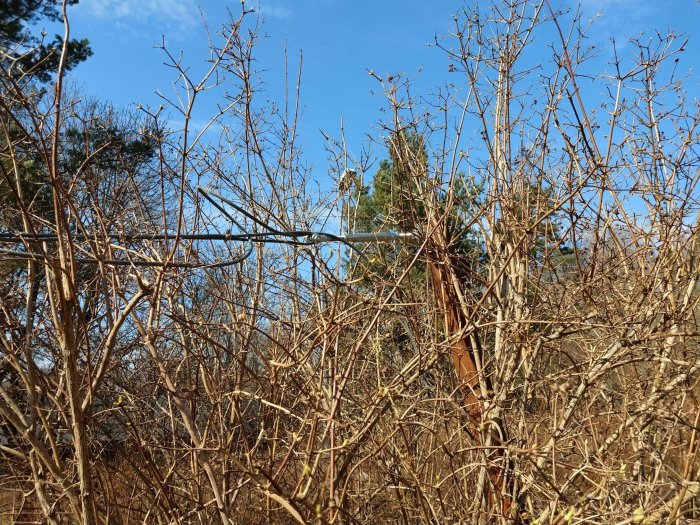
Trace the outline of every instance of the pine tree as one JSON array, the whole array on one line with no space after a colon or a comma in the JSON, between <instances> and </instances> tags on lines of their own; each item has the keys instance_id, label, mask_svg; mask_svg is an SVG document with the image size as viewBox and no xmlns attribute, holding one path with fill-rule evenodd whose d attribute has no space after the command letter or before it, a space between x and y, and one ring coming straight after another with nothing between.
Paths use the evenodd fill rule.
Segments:
<instances>
[{"instance_id":1,"label":"pine tree","mask_svg":"<svg viewBox=\"0 0 700 525\"><path fill-rule=\"evenodd\" d=\"M394 147L389 147L389 159L382 160L370 186L356 189L351 212L352 224L347 225L351 231L362 232L397 231L402 232L423 232L427 219L423 195L416 195L420 186L414 179L422 174L427 177L428 156L423 137L417 133L407 133L399 140L390 140L389 144L401 142L413 159L411 167L405 165L405 159L399 158ZM470 269L474 269L476 261L483 257L482 251L475 241L471 229L466 223L478 202L479 188L467 187L467 183L460 180L456 184L457 199L446 218L446 229L454 245L455 252ZM385 281L399 276L415 255L415 247L398 244L373 244L365 247L366 259L350 259L351 267L356 263L360 274L367 280L379 278ZM419 260L408 278L412 285L423 284L425 280L425 265ZM437 199L438 212L445 213L447 204L438 194Z\"/></svg>"},{"instance_id":2,"label":"pine tree","mask_svg":"<svg viewBox=\"0 0 700 525\"><path fill-rule=\"evenodd\" d=\"M38 36L30 30L42 19L52 22L61 21L60 2L56 0L4 0L0 5L0 50L3 56L0 60L3 76L14 79L28 75L32 80L44 83L49 81L58 64L63 41L61 35L55 35L52 41L47 41L44 35ZM65 65L66 70L70 70L90 56L92 52L87 39L71 39L68 43ZM76 4L79 0L70 0L67 4Z\"/></svg>"}]
</instances>

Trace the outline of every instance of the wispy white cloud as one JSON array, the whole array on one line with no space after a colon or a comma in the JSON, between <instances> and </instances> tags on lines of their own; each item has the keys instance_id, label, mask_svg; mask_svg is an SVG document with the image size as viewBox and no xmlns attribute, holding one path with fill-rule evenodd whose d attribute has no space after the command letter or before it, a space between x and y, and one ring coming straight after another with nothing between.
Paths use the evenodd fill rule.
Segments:
<instances>
[{"instance_id":1,"label":"wispy white cloud","mask_svg":"<svg viewBox=\"0 0 700 525\"><path fill-rule=\"evenodd\" d=\"M79 3L76 9L82 14L104 20L111 20L116 24L128 27L142 27L146 25L156 31L168 33L186 31L196 26L200 19L197 4L194 0L90 0Z\"/></svg>"},{"instance_id":2,"label":"wispy white cloud","mask_svg":"<svg viewBox=\"0 0 700 525\"><path fill-rule=\"evenodd\" d=\"M273 2L268 0L258 1L258 5L256 10L262 17L267 19L290 20L293 15L292 9L287 5Z\"/></svg>"},{"instance_id":3,"label":"wispy white cloud","mask_svg":"<svg viewBox=\"0 0 700 525\"><path fill-rule=\"evenodd\" d=\"M637 0L579 0L579 4L584 14L591 16L602 15L604 19L607 23L616 23L623 27L631 21L640 21L652 17L657 7L653 2L644 3Z\"/></svg>"},{"instance_id":4,"label":"wispy white cloud","mask_svg":"<svg viewBox=\"0 0 700 525\"><path fill-rule=\"evenodd\" d=\"M611 45L599 46L600 56L603 62L613 63L616 54L619 59L628 56L627 49L630 44L628 38L635 38L645 33L652 34L658 29L663 31L665 27L658 27L659 4L652 2L641 2L637 0L578 0L583 18L594 20L587 33L593 42L610 43L614 38L615 48Z\"/></svg>"}]
</instances>

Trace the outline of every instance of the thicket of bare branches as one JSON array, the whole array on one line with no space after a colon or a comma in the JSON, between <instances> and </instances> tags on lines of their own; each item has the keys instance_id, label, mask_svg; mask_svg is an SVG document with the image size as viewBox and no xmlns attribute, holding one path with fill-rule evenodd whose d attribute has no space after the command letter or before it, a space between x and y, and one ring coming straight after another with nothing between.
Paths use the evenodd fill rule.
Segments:
<instances>
[{"instance_id":1,"label":"thicket of bare branches","mask_svg":"<svg viewBox=\"0 0 700 525\"><path fill-rule=\"evenodd\" d=\"M455 82L431 97L416 98L402 75L376 76L388 99L381 140L389 152L396 185L382 227L414 227L415 241L396 248L355 245L361 256L340 242L325 247L308 242L340 200L349 230L363 192L318 196L297 144L298 78L291 73L289 98L273 108L260 105L253 59L258 27L245 12L212 36L208 70L196 79L176 55L164 50L177 77L175 99L164 99L165 109L127 114L68 95L60 67L53 92L38 90L30 75L3 75L0 86L0 192L3 235L0 253L0 504L5 522L87 523L683 523L698 517L698 325L698 104L687 98L674 62L684 43L671 34L629 41L624 61L612 44L613 63L605 74L582 74L591 53L580 18L555 12L546 1L495 1L488 7L464 9L455 16L452 33L434 42L450 59ZM193 125L202 98L225 92L208 125ZM228 232L250 234L245 241L225 242L205 235ZM349 167L343 147L335 151L339 173ZM538 44L546 34L555 40L546 48Z\"/></svg>"}]
</instances>

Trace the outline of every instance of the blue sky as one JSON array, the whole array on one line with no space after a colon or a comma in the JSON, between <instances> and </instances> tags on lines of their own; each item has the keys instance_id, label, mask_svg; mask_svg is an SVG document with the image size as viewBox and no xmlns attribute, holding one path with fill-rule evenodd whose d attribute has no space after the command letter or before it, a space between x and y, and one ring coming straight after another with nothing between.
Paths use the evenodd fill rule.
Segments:
<instances>
[{"instance_id":1,"label":"blue sky","mask_svg":"<svg viewBox=\"0 0 700 525\"><path fill-rule=\"evenodd\" d=\"M262 33L266 35L257 49L258 65L266 82L262 99L280 100L283 90L283 49L288 48L291 69L297 69L299 51L303 50L301 143L307 154L306 163L313 165L321 180L328 174L320 129L337 138L342 118L350 148L358 152L366 134L374 132L383 97L372 93L380 86L367 72L371 68L379 74L405 73L413 77L414 90L425 92L456 79L448 73L448 59L430 44L436 34L446 33L461 2L436 0L248 0L245 6L254 8L263 21ZM73 37L88 37L95 54L71 75L77 87L87 95L110 101L119 107L161 104L154 91L171 92L174 72L163 65L165 55L154 47L161 43L164 34L166 43L173 52L183 51L185 62L200 68L207 56L200 8L213 31L226 19L227 5L235 15L241 11L240 2L181 0L83 0L69 12ZM587 18L601 14L589 33L602 49L602 56L609 52L610 37L614 36L621 42L623 35L653 34L654 29L664 33L670 28L691 37L691 42L682 58L681 67L693 71L688 89L696 97L700 91L697 70L700 65L700 35L692 35L700 23L700 3L696 0L582 0L581 7ZM605 59L598 62L605 69Z\"/></svg>"}]
</instances>

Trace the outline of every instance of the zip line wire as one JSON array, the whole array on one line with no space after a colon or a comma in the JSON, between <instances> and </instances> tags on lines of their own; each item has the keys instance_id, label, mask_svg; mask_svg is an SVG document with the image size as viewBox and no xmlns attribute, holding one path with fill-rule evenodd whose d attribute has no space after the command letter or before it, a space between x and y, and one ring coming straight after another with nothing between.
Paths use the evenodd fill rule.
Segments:
<instances>
[{"instance_id":1,"label":"zip line wire","mask_svg":"<svg viewBox=\"0 0 700 525\"><path fill-rule=\"evenodd\" d=\"M240 242L247 246L241 255L214 263L194 263L179 261L170 262L137 260L131 257L144 257L129 253L125 259L107 259L96 256L75 258L76 263L87 264L101 264L117 266L164 267L196 269L201 268L219 268L242 263L251 255L255 243L268 243L307 246L330 242L342 242L365 259L367 258L353 243L384 242L404 242L417 239L414 233L392 231L371 233L354 233L343 235L307 230L281 230L260 219L233 201L215 192L198 186L197 191L243 233L213 233L191 234L162 233L156 234L108 234L102 237L122 244L149 241L173 241L177 240L192 241L207 241ZM0 232L0 245L5 243L10 244L58 241L58 235L50 233L15 232ZM0 248L0 260L22 260L45 261L50 258L45 252L39 252ZM261 232L253 233L246 232L246 228L228 211L224 205L229 206L265 230ZM73 241L82 242L91 241L93 237L77 233L70 236ZM120 245L118 248L127 249Z\"/></svg>"}]
</instances>

